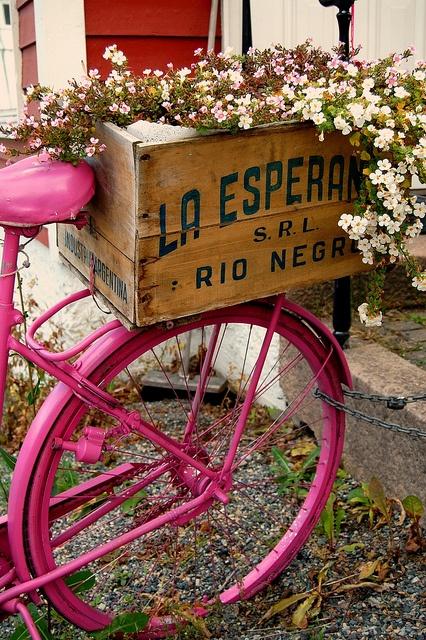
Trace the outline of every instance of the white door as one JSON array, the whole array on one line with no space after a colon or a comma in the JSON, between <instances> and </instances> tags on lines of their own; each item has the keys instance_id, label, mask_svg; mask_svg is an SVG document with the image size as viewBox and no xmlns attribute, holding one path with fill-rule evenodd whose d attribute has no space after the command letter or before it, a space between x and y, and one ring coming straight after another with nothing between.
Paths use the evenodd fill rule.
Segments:
<instances>
[{"instance_id":1,"label":"white door","mask_svg":"<svg viewBox=\"0 0 426 640\"><path fill-rule=\"evenodd\" d=\"M361 58L369 58L382 57L391 52L400 51L411 45L415 45L418 58L426 58L426 0L356 0L355 5L355 45L362 44ZM281 43L290 48L312 36L314 42L328 49L337 44L338 32L335 7L325 8L316 0L251 0L252 30L254 47L264 48L274 43ZM224 28L224 45L234 47L237 51L241 51L241 0L223 0Z\"/></svg>"}]
</instances>

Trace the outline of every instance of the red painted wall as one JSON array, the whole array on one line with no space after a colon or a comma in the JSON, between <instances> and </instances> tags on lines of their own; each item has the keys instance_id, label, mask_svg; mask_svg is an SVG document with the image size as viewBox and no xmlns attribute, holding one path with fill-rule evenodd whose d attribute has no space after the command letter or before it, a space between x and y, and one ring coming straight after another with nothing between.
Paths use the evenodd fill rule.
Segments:
<instances>
[{"instance_id":1,"label":"red painted wall","mask_svg":"<svg viewBox=\"0 0 426 640\"><path fill-rule=\"evenodd\" d=\"M86 43L87 47L87 68L97 68L104 73L109 72L110 67L102 57L105 47L115 43L126 55L133 70L140 73L144 68L165 69L168 62L172 62L176 66L188 66L193 60L193 51L199 47L207 48L207 42L211 0L130 0L120 0L120 2L107 2L103 0L85 0ZM220 49L219 18L215 48Z\"/></svg>"}]
</instances>

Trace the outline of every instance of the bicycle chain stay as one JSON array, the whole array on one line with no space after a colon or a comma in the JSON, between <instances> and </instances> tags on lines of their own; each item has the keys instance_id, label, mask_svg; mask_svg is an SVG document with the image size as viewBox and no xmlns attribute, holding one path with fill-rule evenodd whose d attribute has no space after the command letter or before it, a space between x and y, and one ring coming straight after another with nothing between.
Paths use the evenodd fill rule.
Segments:
<instances>
[{"instance_id":1,"label":"bicycle chain stay","mask_svg":"<svg viewBox=\"0 0 426 640\"><path fill-rule=\"evenodd\" d=\"M357 410L351 408L329 396L317 388L314 390L313 395L318 398L323 400L328 404L338 409L351 416L378 427L398 433L404 434L411 437L419 437L426 438L426 432L414 427L406 427L380 419ZM360 392L344 390L343 395L357 399L364 399L376 402L386 402L388 409L399 410L405 407L408 402L426 401L426 394L416 395L404 397L372 395Z\"/></svg>"}]
</instances>

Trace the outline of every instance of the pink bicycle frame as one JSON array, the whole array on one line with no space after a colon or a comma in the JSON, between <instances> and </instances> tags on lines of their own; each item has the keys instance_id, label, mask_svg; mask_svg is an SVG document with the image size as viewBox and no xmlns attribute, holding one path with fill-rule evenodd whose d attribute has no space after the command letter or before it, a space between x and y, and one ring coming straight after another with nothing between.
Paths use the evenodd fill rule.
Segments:
<instances>
[{"instance_id":1,"label":"pink bicycle frame","mask_svg":"<svg viewBox=\"0 0 426 640\"><path fill-rule=\"evenodd\" d=\"M256 394L257 387L271 341L277 327L284 300L284 294L273 297L273 310L251 378L224 463L220 471L215 471L185 452L208 381L217 343L220 337L220 325L214 325L186 426L183 444L164 434L134 411L128 412L108 393L94 384L79 371L79 361L73 364L66 362L99 341L100 348L103 341L127 334L119 321L114 320L101 327L73 347L61 353L51 353L35 339L35 332L59 310L90 295L90 291L86 289L71 295L55 305L34 322L27 333L25 345L11 335L13 326L22 322L24 316L12 304L21 230L6 226L0 280L0 410L4 402L8 355L13 350L65 384L75 395L88 405L96 408L115 419L119 425L106 429L106 435L135 432L161 447L166 453L163 463L135 484L131 491L138 491L157 474L162 475L172 466L182 477L190 489L194 488L194 497L184 504L165 513L68 562L36 578L32 578L25 564L25 559L12 552L16 570L9 568L0 579L0 586L6 587L14 582L17 576L21 580L0 593L0 608L11 613L20 613L33 639L38 640L39 635L24 604L19 598L26 593L37 603L36 590L53 581L64 577L141 536L170 522L184 522L187 517L203 511L216 500L226 503L228 499L227 492L232 481L233 465L249 411ZM303 312L308 322L324 336L330 345L329 355L339 353L336 341L312 315ZM72 489L55 496L50 506L52 512L61 507L72 493ZM85 500L85 492L92 494L97 488L91 480L76 488L81 499ZM345 362L338 357L342 381L351 383ZM87 516L87 522L95 521L100 512L96 510ZM65 449L75 450L75 442L61 443ZM132 471L128 467L116 469L120 476ZM128 488L118 499L125 500L131 495ZM13 509L20 506L11 505L9 513L12 524ZM96 481L100 486L104 480L101 474ZM108 473L108 482L113 483L112 475ZM286 307L292 310L292 304L286 301ZM75 531L71 528L68 533L71 538ZM84 526L86 521L81 521L78 526ZM35 235L37 228L29 231ZM100 510L110 508L103 505Z\"/></svg>"},{"instance_id":2,"label":"pink bicycle frame","mask_svg":"<svg viewBox=\"0 0 426 640\"><path fill-rule=\"evenodd\" d=\"M114 320L101 327L72 348L60 353L51 353L35 339L34 335L44 322L66 306L90 295L90 291L86 289L71 295L40 316L28 331L25 344L18 341L11 335L12 328L23 320L22 313L14 307L13 296L19 249L20 229L7 227L5 233L0 284L0 408L3 408L8 355L12 351L18 353L68 386L83 401L116 418L123 432L133 430L157 444L179 461L188 477L198 472L199 494L183 506L160 516L148 524L142 525L123 535L42 576L22 582L8 589L0 595L0 607L10 608L10 604L25 593L33 592L49 582L72 573L87 564L146 533L171 521L184 518L186 513L193 512L216 499L226 502L228 498L222 489L226 484L225 476L229 475L243 429L247 412L251 404L257 383L278 319L283 297L277 298L272 321L265 336L254 377L247 394L246 410L243 408L221 476L190 456L182 449L182 445L162 433L135 413L128 413L107 393L94 385L78 372L78 368L65 361L83 351L101 337L121 326L121 322ZM219 332L217 327L213 333L192 407L191 415L194 420L200 399L203 395ZM190 428L191 416L187 426L187 432ZM21 612L24 619L28 614Z\"/></svg>"}]
</instances>

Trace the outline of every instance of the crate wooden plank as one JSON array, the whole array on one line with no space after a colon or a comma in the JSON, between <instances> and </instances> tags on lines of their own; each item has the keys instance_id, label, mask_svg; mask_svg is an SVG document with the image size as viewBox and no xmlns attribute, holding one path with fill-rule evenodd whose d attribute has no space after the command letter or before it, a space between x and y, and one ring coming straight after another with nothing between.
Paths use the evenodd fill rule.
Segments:
<instances>
[{"instance_id":1,"label":"crate wooden plank","mask_svg":"<svg viewBox=\"0 0 426 640\"><path fill-rule=\"evenodd\" d=\"M96 194L90 205L89 210L93 220L92 226L106 238L110 238L116 248L130 258L134 259L136 230L135 212L136 206L136 182L134 152L134 145L138 140L125 130L109 124L101 126L99 135L109 150L91 162L96 174Z\"/></svg>"},{"instance_id":2,"label":"crate wooden plank","mask_svg":"<svg viewBox=\"0 0 426 640\"><path fill-rule=\"evenodd\" d=\"M305 211L276 213L267 218L246 220L220 229L213 227L202 229L199 237L189 246L181 247L158 259L158 238L147 238L139 240L139 280L137 308L137 324L142 325L150 322L154 319L167 319L269 295L291 288L324 280L333 279L368 269L367 265L363 264L355 245L337 224L340 214L347 210L347 203L333 203ZM180 234L171 234L167 238L167 243L178 242Z\"/></svg>"},{"instance_id":3,"label":"crate wooden plank","mask_svg":"<svg viewBox=\"0 0 426 640\"><path fill-rule=\"evenodd\" d=\"M355 183L358 176L358 166L355 158L351 156L350 142L339 133L328 136L325 142L320 142L314 127L298 125L257 129L240 135L227 134L202 137L188 141L151 146L136 146L139 194L138 201L138 236L145 237L160 233L177 231L182 226L182 219L199 227L227 224L240 220L315 207L319 203L353 200L356 195Z\"/></svg>"},{"instance_id":4,"label":"crate wooden plank","mask_svg":"<svg viewBox=\"0 0 426 640\"><path fill-rule=\"evenodd\" d=\"M95 274L94 283L95 289L101 292L105 298L109 300L116 309L128 319L131 324L135 324L135 315L134 262L129 259L101 235L92 233L87 227L79 231L69 225L58 225L58 243L62 259L77 270L84 282L88 287L92 262Z\"/></svg>"}]
</instances>

